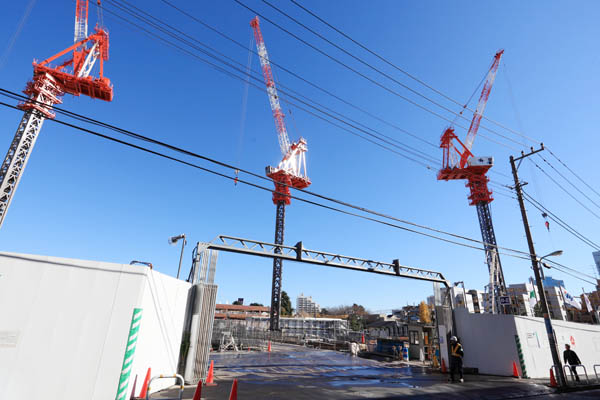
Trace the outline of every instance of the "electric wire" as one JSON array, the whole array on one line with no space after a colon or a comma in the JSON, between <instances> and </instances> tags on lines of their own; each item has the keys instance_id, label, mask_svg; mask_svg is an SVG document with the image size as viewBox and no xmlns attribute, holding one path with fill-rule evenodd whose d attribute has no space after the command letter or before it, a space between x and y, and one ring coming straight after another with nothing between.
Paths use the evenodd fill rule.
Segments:
<instances>
[{"instance_id":1,"label":"electric wire","mask_svg":"<svg viewBox=\"0 0 600 400\"><path fill-rule=\"evenodd\" d=\"M555 214L544 206L534 198L522 189L523 194L525 199L542 213L546 213L550 219L551 219L570 233L586 244L595 249L600 251L600 246L579 232L562 219Z\"/></svg>"},{"instance_id":2,"label":"electric wire","mask_svg":"<svg viewBox=\"0 0 600 400\"><path fill-rule=\"evenodd\" d=\"M352 108L392 128L426 144L437 149L439 145L435 144L388 121L355 104L348 101L305 78L269 57L269 62L273 65L297 79L301 81ZM259 56L255 50L247 48L245 45L210 25L206 23L189 13L166 0L161 0L162 2L195 22L212 31L223 38L233 43L247 51L252 51L255 55Z\"/></svg>"},{"instance_id":3,"label":"electric wire","mask_svg":"<svg viewBox=\"0 0 600 400\"><path fill-rule=\"evenodd\" d=\"M553 170L576 190L581 194L588 200L597 207L600 208L600 205L599 205L582 191L576 186L567 178L551 164L540 154L538 152L537 155L540 158Z\"/></svg>"},{"instance_id":4,"label":"electric wire","mask_svg":"<svg viewBox=\"0 0 600 400\"><path fill-rule=\"evenodd\" d=\"M314 45L306 41L290 31L238 0L233 0L241 6L245 8L294 38L309 47L338 64L358 75L375 85L413 105L437 117L452 124L452 120L438 113L391 89L385 85L375 80L336 58L328 54ZM503 138L520 146L523 145L519 142L485 126L481 125L480 128ZM482 137L489 141L508 148L512 150L519 151L515 147L498 141L479 133L478 136ZM462 125L456 124L454 125L468 131L468 128ZM451 113L457 115L456 111Z\"/></svg>"},{"instance_id":5,"label":"electric wire","mask_svg":"<svg viewBox=\"0 0 600 400\"><path fill-rule=\"evenodd\" d=\"M236 183L240 183L269 192L285 195L285 193L281 193L255 183L241 179L237 176L230 176L220 172L141 146L85 128L68 122L55 119L50 120L54 122L92 135L107 140L179 163L227 179ZM377 223L452 244L485 252L485 249L478 246L467 244L419 231L392 223L323 204L293 195L288 195L293 199L332 211ZM269 179L259 175L198 154L169 145L163 144L168 148L180 150L180 152L200 158L228 168L237 170L262 179ZM506 253L498 251L499 254L526 260L530 259L529 254L525 252L498 246L493 246L499 249L503 249L517 254ZM129 132L128 136L156 144L162 142L119 128L114 127L119 131ZM78 119L85 122L96 120L62 109L52 108L68 116L72 115L80 118ZM442 233L445 232L406 221L405 223ZM0 101L0 105L16 110L21 111L18 107ZM329 200L329 198L304 190L299 191ZM560 267L577 272L578 271L558 263L552 262ZM361 207L354 206L340 201L340 204L349 206L362 211ZM565 271L561 271L581 280L593 283ZM97 125L108 127L112 125L97 121ZM471 238L461 237L472 242L485 243ZM460 237L460 235L444 233L451 236ZM393 219L393 218L380 214L386 218ZM6 97L14 97L4 93ZM365 208L365 212L371 212ZM1 91L6 92L3 88Z\"/></svg>"},{"instance_id":6,"label":"electric wire","mask_svg":"<svg viewBox=\"0 0 600 400\"><path fill-rule=\"evenodd\" d=\"M585 209L597 218L600 219L600 216L593 211L584 204L578 199L570 192L566 189L558 182L543 169L534 161L533 161L531 157L528 157L527 160L529 160L536 167L549 179L570 197L574 200Z\"/></svg>"},{"instance_id":7,"label":"electric wire","mask_svg":"<svg viewBox=\"0 0 600 400\"><path fill-rule=\"evenodd\" d=\"M581 182L585 185L596 194L600 197L600 193L599 193L591 186L587 183L577 174L570 168L560 159L548 148L545 149L560 163L568 170Z\"/></svg>"},{"instance_id":8,"label":"electric wire","mask_svg":"<svg viewBox=\"0 0 600 400\"><path fill-rule=\"evenodd\" d=\"M297 108L321 119L345 131L399 155L412 161L418 163L428 169L432 169L432 166L414 159L413 157L422 158L431 163L437 163L438 160L424 152L397 140L374 129L366 126L346 116L328 108L310 99L303 100L281 89L279 91L312 109L338 121L339 122L398 149L412 155L412 157L407 156L387 147L340 126L332 123L325 118L320 117L300 106L287 100L285 101ZM192 44L187 41L183 40L167 30L151 22L146 22L165 33L178 40L182 41L188 45L244 75L248 76L260 83L260 86L255 84L249 83L254 87L264 92L267 92L263 86L262 79L248 74L243 65L235 61L241 67L237 67L220 59L213 54ZM240 77L225 71L211 62L200 57L161 37L150 32L144 28L110 10L105 8L105 11L142 30L156 38L196 58L229 75L245 82L245 78ZM117 6L132 15L132 12ZM338 117L332 114L340 115L342 117ZM144 17L136 17L140 20ZM345 119L352 122L350 123L344 120ZM371 132L367 131L368 128Z\"/></svg>"},{"instance_id":9,"label":"electric wire","mask_svg":"<svg viewBox=\"0 0 600 400\"><path fill-rule=\"evenodd\" d=\"M207 161L229 169L247 174L253 177L272 182L271 179L240 167L231 165L197 153L168 144L116 126L54 106L53 110L61 114L80 121L106 128L133 138L154 144L180 153ZM398 218L376 211L304 189L297 189L282 182L275 182L278 184L283 185L309 195L363 212L371 214L397 222L467 241L488 246L495 247L499 249L521 254L528 255L528 253L522 251L486 243L480 240L475 239L433 228ZM4 89L0 88L0 94L13 99L17 98L21 100L26 97ZM60 122L76 129L80 128L89 133L93 132L75 125L66 123L63 121ZM5 103L1 104L14 109L19 109Z\"/></svg>"},{"instance_id":10,"label":"electric wire","mask_svg":"<svg viewBox=\"0 0 600 400\"><path fill-rule=\"evenodd\" d=\"M403 69L361 43L351 37L325 20L317 14L303 6L294 0L289 0L294 4L333 30L382 61L430 90L444 98L474 113L474 110L467 107L468 103L462 104L458 101L454 99ZM512 129L484 115L482 118L498 126L535 143L539 142L528 137L521 132Z\"/></svg>"}]
</instances>

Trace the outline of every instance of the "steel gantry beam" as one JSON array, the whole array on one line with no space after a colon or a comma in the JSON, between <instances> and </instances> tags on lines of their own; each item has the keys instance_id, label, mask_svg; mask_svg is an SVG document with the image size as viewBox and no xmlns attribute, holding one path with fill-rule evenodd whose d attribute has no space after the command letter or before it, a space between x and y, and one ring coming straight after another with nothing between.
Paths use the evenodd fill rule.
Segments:
<instances>
[{"instance_id":1,"label":"steel gantry beam","mask_svg":"<svg viewBox=\"0 0 600 400\"><path fill-rule=\"evenodd\" d=\"M380 274L440 283L450 288L449 281L439 272L401 265L397 259L390 263L353 257L308 249L304 248L302 242L298 242L295 246L289 246L222 235L213 242L203 243L208 249L277 259L301 262L330 267Z\"/></svg>"}]
</instances>

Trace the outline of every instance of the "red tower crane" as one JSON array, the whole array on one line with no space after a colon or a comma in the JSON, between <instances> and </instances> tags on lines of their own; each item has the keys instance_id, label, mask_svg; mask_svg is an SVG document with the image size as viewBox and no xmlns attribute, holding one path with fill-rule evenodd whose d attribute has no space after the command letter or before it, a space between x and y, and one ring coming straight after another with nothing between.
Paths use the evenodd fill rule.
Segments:
<instances>
[{"instance_id":1,"label":"red tower crane","mask_svg":"<svg viewBox=\"0 0 600 400\"><path fill-rule=\"evenodd\" d=\"M311 183L306 174L306 165L305 154L307 148L305 139L301 138L295 143L290 143L279 101L267 52L260 28L258 16L249 23L253 30L262 70L272 112L275 122L281 152L283 158L277 167L266 166L266 175L273 180L275 187L272 198L273 202L276 206L275 244L283 244L284 234L285 206L290 204L290 187L301 189L308 187ZM272 292L270 314L270 330L279 330L279 320L281 305L282 260L274 257L273 265ZM281 253L281 249L275 249L275 253Z\"/></svg>"},{"instance_id":2,"label":"red tower crane","mask_svg":"<svg viewBox=\"0 0 600 400\"><path fill-rule=\"evenodd\" d=\"M489 179L486 175L488 170L493 166L493 157L475 157L471 151L495 78L503 50L499 50L495 55L488 73L464 143L457 137L452 127L447 128L441 137L441 142L440 146L443 150L443 165L437 176L437 180L467 180L466 186L470 189L469 204L476 206L490 275L490 299L492 312L501 312L506 309L501 306L500 298L506 295L506 286L498 252L489 204L493 201L492 192L487 188Z\"/></svg>"},{"instance_id":3,"label":"red tower crane","mask_svg":"<svg viewBox=\"0 0 600 400\"><path fill-rule=\"evenodd\" d=\"M109 79L103 76L103 63L108 59L109 39L107 31L101 26L96 26L93 34L87 36L88 18L88 0L76 0L76 7L74 44L40 63L33 61L33 79L27 83L24 93L30 98L17 106L25 112L0 169L0 227L3 222L45 118L55 118L52 107L62 102L61 97L66 93L76 96L83 95L111 102L113 95L113 89ZM98 59L99 61L99 76L95 78L90 76L91 70ZM49 64L69 53L70 57L57 66Z\"/></svg>"}]
</instances>

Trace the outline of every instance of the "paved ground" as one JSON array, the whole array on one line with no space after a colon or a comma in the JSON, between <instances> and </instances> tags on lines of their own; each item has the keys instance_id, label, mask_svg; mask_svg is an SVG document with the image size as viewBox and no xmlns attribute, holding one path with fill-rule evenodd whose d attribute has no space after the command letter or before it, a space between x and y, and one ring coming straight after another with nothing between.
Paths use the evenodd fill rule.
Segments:
<instances>
[{"instance_id":1,"label":"paved ground","mask_svg":"<svg viewBox=\"0 0 600 400\"><path fill-rule=\"evenodd\" d=\"M430 371L424 367L399 363L383 363L351 356L345 353L312 349L289 345L273 345L273 351L269 353L252 352L248 353L214 353L211 357L215 364L216 386L203 388L202 399L228 399L233 379L238 379L238 399L383 399L405 398L414 399L489 399L546 398L583 399L600 398L600 390L572 393L558 394L540 382L498 377L471 375L466 376L466 382L462 384L451 384L447 382L447 376ZM184 393L184 399L192 399L195 387L188 387ZM174 397L174 391L164 391L152 397Z\"/></svg>"}]
</instances>

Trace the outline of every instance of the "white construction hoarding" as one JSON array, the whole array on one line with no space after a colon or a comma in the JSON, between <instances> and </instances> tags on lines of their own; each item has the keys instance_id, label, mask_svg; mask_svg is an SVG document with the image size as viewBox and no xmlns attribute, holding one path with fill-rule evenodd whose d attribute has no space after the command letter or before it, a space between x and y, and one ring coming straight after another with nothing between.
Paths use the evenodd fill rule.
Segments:
<instances>
[{"instance_id":1,"label":"white construction hoarding","mask_svg":"<svg viewBox=\"0 0 600 400\"><path fill-rule=\"evenodd\" d=\"M153 374L175 374L189 284L152 270L148 267L0 252L0 362L0 399L17 399L36 398L70 400L88 399L93 400L116 399L126 348L136 341L125 398L129 399L134 378L138 377L137 392L149 366ZM137 335L129 336L134 309L141 309L141 318ZM173 384L173 380L159 380L152 386L154 391Z\"/></svg>"}]
</instances>

